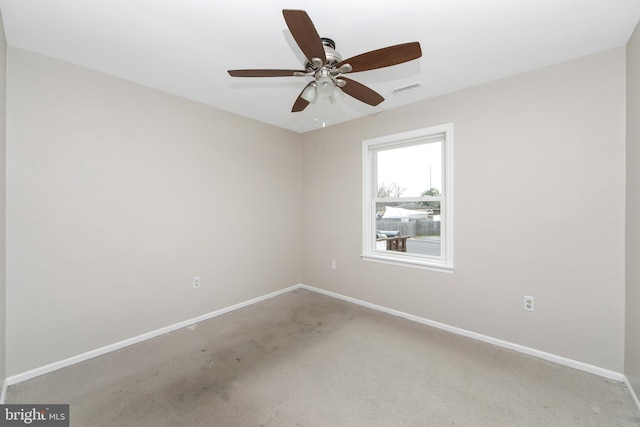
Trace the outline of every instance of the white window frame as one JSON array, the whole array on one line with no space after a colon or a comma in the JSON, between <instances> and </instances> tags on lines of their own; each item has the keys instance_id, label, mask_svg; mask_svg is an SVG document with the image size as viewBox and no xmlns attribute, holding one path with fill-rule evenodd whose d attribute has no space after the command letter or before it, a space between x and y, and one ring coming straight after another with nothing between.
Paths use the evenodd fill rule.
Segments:
<instances>
[{"instance_id":1,"label":"white window frame","mask_svg":"<svg viewBox=\"0 0 640 427\"><path fill-rule=\"evenodd\" d=\"M363 173L362 210L363 225L362 232L362 260L371 261L452 273L454 267L453 258L453 124L449 123L387 136L364 140L362 146L362 169ZM423 198L377 199L377 175L376 154L378 150L423 143L438 137L442 140L443 148L443 176L442 195L436 198L441 201L441 257L428 257L402 252L376 250L376 240L375 236L376 222L376 201L419 201Z\"/></svg>"}]
</instances>

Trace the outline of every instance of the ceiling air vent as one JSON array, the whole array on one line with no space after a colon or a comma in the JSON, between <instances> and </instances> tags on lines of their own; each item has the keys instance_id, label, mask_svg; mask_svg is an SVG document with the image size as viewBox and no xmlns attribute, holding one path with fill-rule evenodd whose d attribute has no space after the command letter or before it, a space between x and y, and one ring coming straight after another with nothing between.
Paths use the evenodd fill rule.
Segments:
<instances>
[{"instance_id":1,"label":"ceiling air vent","mask_svg":"<svg viewBox=\"0 0 640 427\"><path fill-rule=\"evenodd\" d=\"M419 83L414 83L407 86L402 87L391 90L392 93L396 95L402 94L411 91L421 88L421 84Z\"/></svg>"}]
</instances>

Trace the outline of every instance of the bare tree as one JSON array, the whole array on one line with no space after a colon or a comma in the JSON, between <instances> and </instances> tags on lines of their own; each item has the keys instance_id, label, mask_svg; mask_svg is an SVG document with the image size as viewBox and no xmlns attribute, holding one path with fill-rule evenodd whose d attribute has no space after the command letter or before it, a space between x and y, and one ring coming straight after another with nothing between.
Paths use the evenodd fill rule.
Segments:
<instances>
[{"instance_id":1,"label":"bare tree","mask_svg":"<svg viewBox=\"0 0 640 427\"><path fill-rule=\"evenodd\" d=\"M400 187L397 183L393 182L387 186L383 181L378 188L377 193L377 198L399 198L406 189L407 188Z\"/></svg>"}]
</instances>

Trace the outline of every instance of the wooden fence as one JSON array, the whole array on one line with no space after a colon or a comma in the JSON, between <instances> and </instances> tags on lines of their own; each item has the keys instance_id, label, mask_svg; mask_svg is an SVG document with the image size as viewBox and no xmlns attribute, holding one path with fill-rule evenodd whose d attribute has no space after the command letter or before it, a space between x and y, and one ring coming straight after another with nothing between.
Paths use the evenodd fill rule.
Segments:
<instances>
[{"instance_id":1,"label":"wooden fence","mask_svg":"<svg viewBox=\"0 0 640 427\"><path fill-rule=\"evenodd\" d=\"M440 221L435 221L431 218L426 218L424 219L411 220L407 222L402 222L401 219L376 219L376 230L391 231L399 231L401 236L407 236L411 237L422 236L440 236Z\"/></svg>"}]
</instances>

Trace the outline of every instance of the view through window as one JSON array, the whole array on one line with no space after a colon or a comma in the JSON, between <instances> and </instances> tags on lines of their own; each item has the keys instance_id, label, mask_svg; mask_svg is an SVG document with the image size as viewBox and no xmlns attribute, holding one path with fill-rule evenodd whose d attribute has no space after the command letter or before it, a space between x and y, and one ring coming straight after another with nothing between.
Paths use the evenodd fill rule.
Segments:
<instances>
[{"instance_id":1,"label":"view through window","mask_svg":"<svg viewBox=\"0 0 640 427\"><path fill-rule=\"evenodd\" d=\"M440 257L441 251L441 207L440 196L442 192L442 141L436 140L406 147L385 149L377 152L376 218L377 250L387 250L388 239L396 237L408 237L406 244L406 252ZM393 246L392 240L389 246Z\"/></svg>"}]
</instances>

